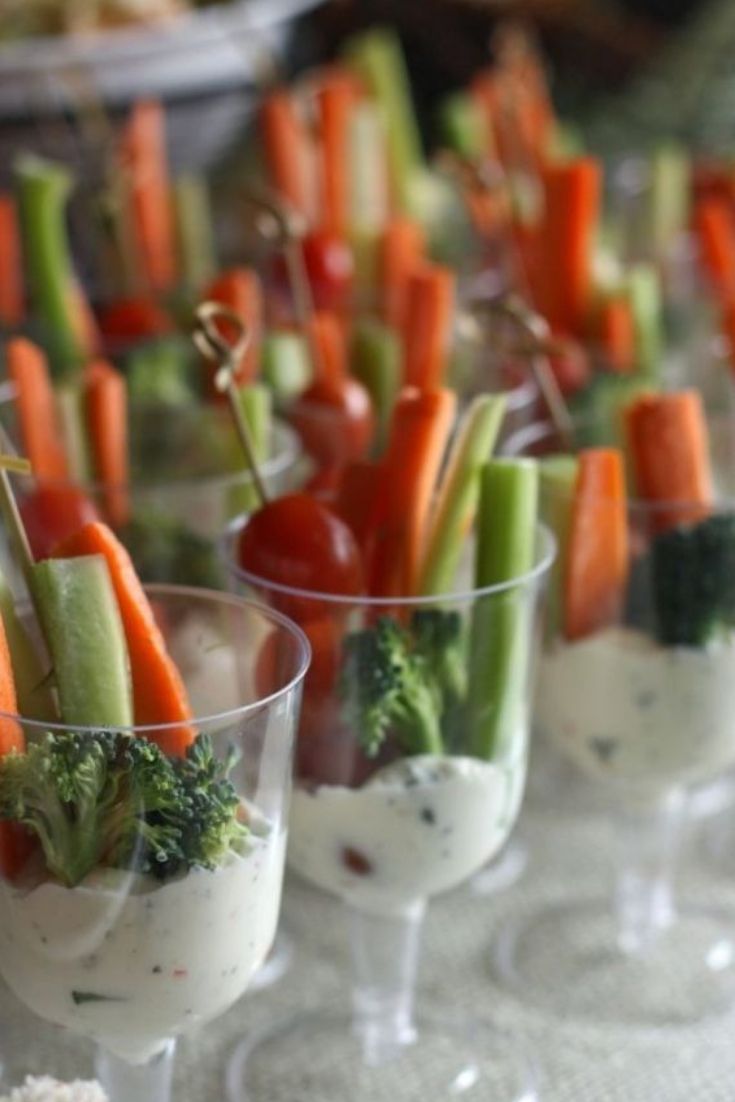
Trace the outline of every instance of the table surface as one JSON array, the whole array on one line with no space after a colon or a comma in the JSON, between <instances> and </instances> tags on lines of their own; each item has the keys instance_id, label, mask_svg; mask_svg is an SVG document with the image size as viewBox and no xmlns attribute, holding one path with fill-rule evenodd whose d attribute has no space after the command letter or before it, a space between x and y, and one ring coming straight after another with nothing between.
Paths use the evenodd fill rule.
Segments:
<instances>
[{"instance_id":1,"label":"table surface","mask_svg":"<svg viewBox=\"0 0 735 1102\"><path fill-rule=\"evenodd\" d=\"M549 811L529 800L515 837L528 847L529 860L525 875L513 887L482 897L465 887L431 904L426 921L418 998L437 1007L474 1013L521 1037L540 1065L540 1102L731 1102L735 1096L735 1011L697 1024L646 1030L569 1021L543 1013L498 986L491 948L507 925L549 903L602 896L609 891L619 837L613 820L600 812ZM292 878L286 884L283 924L296 946L292 966L283 979L269 989L248 995L218 1022L181 1042L178 1057L176 1098L178 1102L222 1102L224 1065L237 1042L246 1033L301 1009L346 1000L347 942L344 917L337 903ZM91 1074L91 1048L38 1022L7 993L0 993L1 1055L5 1059L7 1081L16 1082L28 1072L50 1072L64 1079ZM714 903L724 912L735 936L735 874L730 888L726 875L705 858L701 828L690 829L678 879L681 899L697 904ZM419 1102L410 1091L393 1102ZM319 1102L318 1098L299 1092L299 1102Z\"/></svg>"}]
</instances>

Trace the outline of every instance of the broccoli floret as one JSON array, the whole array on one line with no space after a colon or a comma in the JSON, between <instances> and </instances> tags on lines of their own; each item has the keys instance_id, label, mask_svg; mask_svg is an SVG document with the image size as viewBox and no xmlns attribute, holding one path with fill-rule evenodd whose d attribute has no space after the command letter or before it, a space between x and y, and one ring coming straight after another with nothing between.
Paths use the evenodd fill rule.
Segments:
<instances>
[{"instance_id":1,"label":"broccoli floret","mask_svg":"<svg viewBox=\"0 0 735 1102\"><path fill-rule=\"evenodd\" d=\"M653 543L650 555L650 574L658 639L663 645L676 646L704 647L719 634L735 627L735 516L715 515L694 526L679 526L658 536Z\"/></svg>"},{"instance_id":2,"label":"broccoli floret","mask_svg":"<svg viewBox=\"0 0 735 1102\"><path fill-rule=\"evenodd\" d=\"M464 726L468 679L467 637L461 614L455 610L438 609L422 609L414 613L411 623L415 652L423 658L429 674L441 695L441 723L444 742L449 747L455 748L459 743Z\"/></svg>"},{"instance_id":3,"label":"broccoli floret","mask_svg":"<svg viewBox=\"0 0 735 1102\"><path fill-rule=\"evenodd\" d=\"M228 764L215 761L210 739L200 735L183 759L168 759L152 741L119 733L104 731L50 735L28 747L26 754L12 753L0 759L0 818L21 823L38 839L49 872L71 888L99 865L130 869L164 878L197 865L213 869L247 832L239 817L239 798L227 778Z\"/></svg>"},{"instance_id":4,"label":"broccoli floret","mask_svg":"<svg viewBox=\"0 0 735 1102\"><path fill-rule=\"evenodd\" d=\"M120 535L134 562L138 573L142 580L149 583L164 582L208 588L221 588L222 574L212 542L205 539L173 517L150 510L142 510L125 526Z\"/></svg>"},{"instance_id":5,"label":"broccoli floret","mask_svg":"<svg viewBox=\"0 0 735 1102\"><path fill-rule=\"evenodd\" d=\"M441 700L425 659L413 649L411 635L392 618L386 616L380 618L374 627L349 635L345 642L345 655L340 683L345 717L357 733L362 747L369 756L376 756L388 736L394 736L406 753L441 753L443 746L440 726Z\"/></svg>"}]
</instances>

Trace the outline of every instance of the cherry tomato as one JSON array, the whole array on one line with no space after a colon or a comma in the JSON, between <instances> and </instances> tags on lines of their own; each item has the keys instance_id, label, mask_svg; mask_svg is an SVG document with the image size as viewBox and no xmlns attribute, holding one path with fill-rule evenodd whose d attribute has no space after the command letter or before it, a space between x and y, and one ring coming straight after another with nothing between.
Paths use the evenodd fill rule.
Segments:
<instances>
[{"instance_id":1,"label":"cherry tomato","mask_svg":"<svg viewBox=\"0 0 735 1102\"><path fill-rule=\"evenodd\" d=\"M57 544L73 535L86 524L101 519L92 501L77 487L69 485L40 485L20 502L20 510L33 555L38 559L48 558Z\"/></svg>"},{"instance_id":2,"label":"cherry tomato","mask_svg":"<svg viewBox=\"0 0 735 1102\"><path fill-rule=\"evenodd\" d=\"M349 528L324 505L305 494L291 494L272 501L253 514L242 529L238 543L238 559L243 569L268 581L298 589L344 596L359 595L363 590L363 567L359 549ZM301 623L320 618L329 603L306 597L296 597L274 591L268 595L272 603Z\"/></svg>"},{"instance_id":3,"label":"cherry tomato","mask_svg":"<svg viewBox=\"0 0 735 1102\"><path fill-rule=\"evenodd\" d=\"M305 449L316 461L320 467L341 465L364 457L370 448L375 430L375 417L369 393L360 381L348 377L338 382L318 381L312 384L294 404L290 413L290 420L301 437Z\"/></svg>"},{"instance_id":4,"label":"cherry tomato","mask_svg":"<svg viewBox=\"0 0 735 1102\"><path fill-rule=\"evenodd\" d=\"M558 384L564 396L571 396L585 387L591 379L590 365L586 356L582 350L577 348L570 348L569 351L550 357L550 363Z\"/></svg>"},{"instance_id":5,"label":"cherry tomato","mask_svg":"<svg viewBox=\"0 0 735 1102\"><path fill-rule=\"evenodd\" d=\"M306 235L302 242L302 253L315 308L340 311L348 306L352 294L355 272L354 256L348 244L341 236L325 230L316 230ZM283 258L279 256L275 262L274 273L277 283L284 288L289 286L288 270Z\"/></svg>"},{"instance_id":6,"label":"cherry tomato","mask_svg":"<svg viewBox=\"0 0 735 1102\"><path fill-rule=\"evenodd\" d=\"M99 313L99 324L106 346L112 350L129 345L138 341L162 336L173 332L174 326L170 317L162 307L148 298L141 297L119 300L102 308Z\"/></svg>"}]
</instances>

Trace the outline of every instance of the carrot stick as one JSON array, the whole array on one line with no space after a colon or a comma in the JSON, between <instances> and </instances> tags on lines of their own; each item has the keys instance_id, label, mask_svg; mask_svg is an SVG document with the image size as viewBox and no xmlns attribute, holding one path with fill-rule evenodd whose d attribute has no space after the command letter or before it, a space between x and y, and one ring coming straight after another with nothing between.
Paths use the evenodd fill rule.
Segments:
<instances>
[{"instance_id":1,"label":"carrot stick","mask_svg":"<svg viewBox=\"0 0 735 1102\"><path fill-rule=\"evenodd\" d=\"M204 294L204 299L215 301L231 309L244 323L250 335L250 342L236 370L235 380L238 386L244 386L254 381L259 373L264 323L264 305L262 284L258 275L252 268L237 267L224 271L209 285ZM225 339L235 340L237 333L230 333L226 324L220 322ZM219 394L214 387L212 375L212 391Z\"/></svg>"},{"instance_id":2,"label":"carrot stick","mask_svg":"<svg viewBox=\"0 0 735 1102\"><path fill-rule=\"evenodd\" d=\"M120 146L120 157L127 184L126 191L130 205L129 223L133 228L146 280L151 288L157 291L165 291L171 288L176 279L176 249L172 186L170 182L166 146L164 107L157 100L141 100L135 104L124 130Z\"/></svg>"},{"instance_id":3,"label":"carrot stick","mask_svg":"<svg viewBox=\"0 0 735 1102\"><path fill-rule=\"evenodd\" d=\"M371 522L367 566L370 593L375 596L402 597L413 595L416 591L420 566L423 557L429 513L441 464L453 422L456 402L454 393L446 389L424 390L405 388L399 397L393 415L389 441L376 494L376 503Z\"/></svg>"},{"instance_id":4,"label":"carrot stick","mask_svg":"<svg viewBox=\"0 0 735 1102\"><path fill-rule=\"evenodd\" d=\"M714 290L724 300L732 299L735 294L735 220L733 216L731 202L718 197L708 197L698 200L694 214L694 227L700 251L702 263Z\"/></svg>"},{"instance_id":5,"label":"carrot stick","mask_svg":"<svg viewBox=\"0 0 735 1102\"><path fill-rule=\"evenodd\" d=\"M621 611L625 595L629 560L624 467L622 454L617 449L589 449L579 453L579 466L571 515L565 574L564 611L566 634L569 639L581 638L615 622Z\"/></svg>"},{"instance_id":6,"label":"carrot stick","mask_svg":"<svg viewBox=\"0 0 735 1102\"><path fill-rule=\"evenodd\" d=\"M17 211L15 201L10 195L0 194L0 324L12 328L17 326L22 322L24 314L24 294L20 237Z\"/></svg>"},{"instance_id":7,"label":"carrot stick","mask_svg":"<svg viewBox=\"0 0 735 1102\"><path fill-rule=\"evenodd\" d=\"M590 304L594 237L599 219L601 194L601 167L597 160L588 157L546 167L543 172L545 211L540 233L542 264L539 289L541 310L555 332L582 336Z\"/></svg>"},{"instance_id":8,"label":"carrot stick","mask_svg":"<svg viewBox=\"0 0 735 1102\"><path fill-rule=\"evenodd\" d=\"M122 619L130 658L135 724L155 726L174 724L171 728L151 732L150 736L167 755L183 755L196 736L191 725L192 713L181 677L169 653L149 602L128 553L109 527L98 522L88 524L55 548L54 558L74 558L86 555L102 554L106 560Z\"/></svg>"},{"instance_id":9,"label":"carrot stick","mask_svg":"<svg viewBox=\"0 0 735 1102\"><path fill-rule=\"evenodd\" d=\"M337 315L327 311L318 311L311 315L306 327L306 335L314 354L314 362L315 382L324 383L338 387L344 382L348 374L348 358L346 340L344 330Z\"/></svg>"},{"instance_id":10,"label":"carrot stick","mask_svg":"<svg viewBox=\"0 0 735 1102\"><path fill-rule=\"evenodd\" d=\"M635 368L636 344L636 337L634 320L629 301L625 296L619 295L607 299L601 306L598 319L598 341L606 366L613 371L620 374L630 373Z\"/></svg>"},{"instance_id":11,"label":"carrot stick","mask_svg":"<svg viewBox=\"0 0 735 1102\"><path fill-rule=\"evenodd\" d=\"M377 486L380 480L380 469L377 463L367 460L358 460L347 464L341 473L340 483L334 507L334 511L351 529L361 548L365 547L369 533L371 517L375 508Z\"/></svg>"},{"instance_id":12,"label":"carrot stick","mask_svg":"<svg viewBox=\"0 0 735 1102\"><path fill-rule=\"evenodd\" d=\"M637 495L644 500L661 506L654 518L654 529L661 531L682 523L693 523L707 515L713 500L713 488L707 426L700 393L693 389L674 393L644 395L633 401L624 412L626 435Z\"/></svg>"},{"instance_id":13,"label":"carrot stick","mask_svg":"<svg viewBox=\"0 0 735 1102\"><path fill-rule=\"evenodd\" d=\"M324 228L341 235L346 233L348 225L349 169L348 147L352 112L356 101L355 80L350 74L344 75L336 69L323 80L317 92L318 123L320 140L318 150L320 165L321 207L321 222Z\"/></svg>"},{"instance_id":14,"label":"carrot stick","mask_svg":"<svg viewBox=\"0 0 735 1102\"><path fill-rule=\"evenodd\" d=\"M63 482L69 478L69 468L55 402L54 394L45 354L36 345L24 338L16 338L8 342L6 353L7 370L9 377L15 385L22 447L38 479Z\"/></svg>"},{"instance_id":15,"label":"carrot stick","mask_svg":"<svg viewBox=\"0 0 735 1102\"><path fill-rule=\"evenodd\" d=\"M266 96L261 104L259 121L267 170L271 184L278 194L298 211L307 215L311 213L312 203L310 174L313 155L313 144L305 125L299 115L293 98L287 90L277 90Z\"/></svg>"},{"instance_id":16,"label":"carrot stick","mask_svg":"<svg viewBox=\"0 0 735 1102\"><path fill-rule=\"evenodd\" d=\"M128 521L130 514L129 489L127 387L124 377L105 361L97 360L88 368L85 377L85 393L87 424L91 451L96 477L102 485L102 499L105 515L114 526L120 528Z\"/></svg>"},{"instance_id":17,"label":"carrot stick","mask_svg":"<svg viewBox=\"0 0 735 1102\"><path fill-rule=\"evenodd\" d=\"M378 285L383 317L386 323L402 330L404 326L409 279L424 258L425 252L425 235L423 229L418 223L403 217L394 217L386 226L380 241L378 253Z\"/></svg>"},{"instance_id":18,"label":"carrot stick","mask_svg":"<svg viewBox=\"0 0 735 1102\"><path fill-rule=\"evenodd\" d=\"M12 752L23 753L25 750L25 738L22 726L16 719L9 717L18 715L18 705L10 652L6 633L2 618L0 618L0 713L0 757ZM17 823L4 821L0 823L0 872L3 876L11 878L19 872L32 849L32 845Z\"/></svg>"},{"instance_id":19,"label":"carrot stick","mask_svg":"<svg viewBox=\"0 0 735 1102\"><path fill-rule=\"evenodd\" d=\"M441 386L446 369L453 321L455 288L455 276L447 267L426 263L413 273L409 280L407 300L404 344L405 350L405 364L404 381L406 385L428 390Z\"/></svg>"}]
</instances>

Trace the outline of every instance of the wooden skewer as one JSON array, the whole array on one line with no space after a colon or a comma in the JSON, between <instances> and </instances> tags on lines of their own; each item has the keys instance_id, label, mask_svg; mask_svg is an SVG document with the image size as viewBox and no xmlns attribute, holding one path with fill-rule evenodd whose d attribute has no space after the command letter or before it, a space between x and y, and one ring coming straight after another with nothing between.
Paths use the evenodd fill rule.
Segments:
<instances>
[{"instance_id":1,"label":"wooden skewer","mask_svg":"<svg viewBox=\"0 0 735 1102\"><path fill-rule=\"evenodd\" d=\"M242 320L234 311L214 301L205 301L198 306L195 312L196 325L193 334L193 341L203 355L218 365L215 381L216 388L227 395L236 431L252 476L255 488L262 505L268 504L269 498L259 467L251 431L240 404L235 378L235 372L250 343L251 336ZM219 322L233 326L238 334L234 341L230 342L223 336Z\"/></svg>"}]
</instances>

